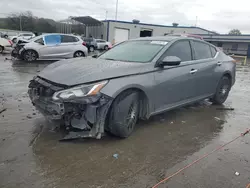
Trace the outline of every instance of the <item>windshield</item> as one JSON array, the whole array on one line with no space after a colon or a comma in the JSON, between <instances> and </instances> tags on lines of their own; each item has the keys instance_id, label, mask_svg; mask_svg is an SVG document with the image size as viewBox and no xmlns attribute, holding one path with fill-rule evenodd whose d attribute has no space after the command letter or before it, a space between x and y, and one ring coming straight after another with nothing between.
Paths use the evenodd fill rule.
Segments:
<instances>
[{"instance_id":1,"label":"windshield","mask_svg":"<svg viewBox=\"0 0 250 188\"><path fill-rule=\"evenodd\" d=\"M150 62L158 53L167 43L166 41L152 41L146 40L148 41L128 41L120 44L116 46L112 49L103 54L99 57L100 59L115 60L119 61L138 62Z\"/></svg>"}]
</instances>

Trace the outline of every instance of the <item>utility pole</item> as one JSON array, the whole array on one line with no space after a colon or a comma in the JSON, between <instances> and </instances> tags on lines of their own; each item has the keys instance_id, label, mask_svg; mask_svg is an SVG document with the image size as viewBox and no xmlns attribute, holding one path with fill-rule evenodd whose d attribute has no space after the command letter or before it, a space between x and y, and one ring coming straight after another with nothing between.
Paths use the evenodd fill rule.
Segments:
<instances>
[{"instance_id":1,"label":"utility pole","mask_svg":"<svg viewBox=\"0 0 250 188\"><path fill-rule=\"evenodd\" d=\"M106 9L106 13L105 20L107 20L108 12Z\"/></svg>"},{"instance_id":2,"label":"utility pole","mask_svg":"<svg viewBox=\"0 0 250 188\"><path fill-rule=\"evenodd\" d=\"M116 9L115 20L117 20L118 8L118 0L116 0Z\"/></svg>"},{"instance_id":3,"label":"utility pole","mask_svg":"<svg viewBox=\"0 0 250 188\"><path fill-rule=\"evenodd\" d=\"M20 26L20 31L22 31L22 15L20 15L20 24L19 22Z\"/></svg>"}]
</instances>

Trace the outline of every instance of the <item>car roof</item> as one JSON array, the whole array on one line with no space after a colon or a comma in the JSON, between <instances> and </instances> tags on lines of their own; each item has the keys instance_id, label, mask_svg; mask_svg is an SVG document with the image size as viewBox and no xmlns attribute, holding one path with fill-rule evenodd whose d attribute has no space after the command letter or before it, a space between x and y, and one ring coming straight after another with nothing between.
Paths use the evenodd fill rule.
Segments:
<instances>
[{"instance_id":1,"label":"car roof","mask_svg":"<svg viewBox=\"0 0 250 188\"><path fill-rule=\"evenodd\" d=\"M73 34L71 34L57 33L45 33L47 34L38 35L40 36L53 35L66 35L68 36L81 37Z\"/></svg>"},{"instance_id":2,"label":"car roof","mask_svg":"<svg viewBox=\"0 0 250 188\"><path fill-rule=\"evenodd\" d=\"M173 36L157 36L155 37L144 37L133 39L131 40L155 40L158 41L156 40L163 41L170 41L180 38L186 38L188 37Z\"/></svg>"}]
</instances>

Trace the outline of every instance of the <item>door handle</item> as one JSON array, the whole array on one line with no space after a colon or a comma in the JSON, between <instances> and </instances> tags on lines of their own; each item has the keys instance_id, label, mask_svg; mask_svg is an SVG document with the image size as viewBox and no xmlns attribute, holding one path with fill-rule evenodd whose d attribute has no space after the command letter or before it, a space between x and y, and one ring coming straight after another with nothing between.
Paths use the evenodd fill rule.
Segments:
<instances>
[{"instance_id":1,"label":"door handle","mask_svg":"<svg viewBox=\"0 0 250 188\"><path fill-rule=\"evenodd\" d=\"M223 64L221 62L217 62L217 65L220 66Z\"/></svg>"},{"instance_id":2,"label":"door handle","mask_svg":"<svg viewBox=\"0 0 250 188\"><path fill-rule=\"evenodd\" d=\"M193 74L197 72L199 70L195 69L191 69L190 74Z\"/></svg>"}]
</instances>

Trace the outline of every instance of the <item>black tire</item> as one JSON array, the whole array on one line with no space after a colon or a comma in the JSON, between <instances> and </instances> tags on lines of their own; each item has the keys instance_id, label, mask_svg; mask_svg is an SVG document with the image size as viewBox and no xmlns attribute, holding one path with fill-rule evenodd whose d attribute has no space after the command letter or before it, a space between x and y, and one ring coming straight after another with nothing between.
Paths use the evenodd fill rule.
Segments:
<instances>
[{"instance_id":1,"label":"black tire","mask_svg":"<svg viewBox=\"0 0 250 188\"><path fill-rule=\"evenodd\" d=\"M24 51L22 55L24 60L29 62L36 61L38 57L38 55L36 51L32 50L28 50Z\"/></svg>"},{"instance_id":2,"label":"black tire","mask_svg":"<svg viewBox=\"0 0 250 188\"><path fill-rule=\"evenodd\" d=\"M17 42L17 38L15 38L11 40L13 41L11 42L16 43Z\"/></svg>"},{"instance_id":3,"label":"black tire","mask_svg":"<svg viewBox=\"0 0 250 188\"><path fill-rule=\"evenodd\" d=\"M89 49L90 52L94 52L95 50L94 46L90 46Z\"/></svg>"},{"instance_id":4,"label":"black tire","mask_svg":"<svg viewBox=\"0 0 250 188\"><path fill-rule=\"evenodd\" d=\"M135 91L131 90L128 90L119 95L114 101L111 107L111 108L108 119L108 130L113 134L117 136L122 138L126 138L130 136L133 131L138 119L139 113L139 93Z\"/></svg>"},{"instance_id":5,"label":"black tire","mask_svg":"<svg viewBox=\"0 0 250 188\"><path fill-rule=\"evenodd\" d=\"M108 46L106 46L108 45L104 46L104 50L108 51L106 50L108 50Z\"/></svg>"},{"instance_id":6,"label":"black tire","mask_svg":"<svg viewBox=\"0 0 250 188\"><path fill-rule=\"evenodd\" d=\"M84 52L80 51L76 51L74 54L74 58L81 57L85 57L85 56Z\"/></svg>"},{"instance_id":7,"label":"black tire","mask_svg":"<svg viewBox=\"0 0 250 188\"><path fill-rule=\"evenodd\" d=\"M0 53L3 53L4 49L4 47L2 46L0 46Z\"/></svg>"},{"instance_id":8,"label":"black tire","mask_svg":"<svg viewBox=\"0 0 250 188\"><path fill-rule=\"evenodd\" d=\"M218 105L219 105L223 104L226 100L231 89L231 79L227 76L223 76L220 81L217 87L216 92L212 99L211 100L212 103Z\"/></svg>"}]
</instances>

